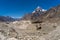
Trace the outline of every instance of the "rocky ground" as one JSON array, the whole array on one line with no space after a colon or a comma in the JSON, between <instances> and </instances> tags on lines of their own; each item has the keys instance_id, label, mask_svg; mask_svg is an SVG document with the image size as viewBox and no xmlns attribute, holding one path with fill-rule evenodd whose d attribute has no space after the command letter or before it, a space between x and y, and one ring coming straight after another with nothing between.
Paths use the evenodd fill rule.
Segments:
<instances>
[{"instance_id":1,"label":"rocky ground","mask_svg":"<svg viewBox=\"0 0 60 40\"><path fill-rule=\"evenodd\" d=\"M60 40L60 27L59 22L57 23L51 23L47 21L43 23L39 24L41 23L34 24L36 23L32 23L29 21L23 20L25 21L18 21L20 22L16 21L18 22L9 23L9 24L2 22L0 22L0 40ZM21 24L20 25L20 23L21 23ZM27 25L26 26L26 24L27 24ZM17 27L17 25L18 25L18 26ZM22 28L22 26L23 26L23 27ZM39 27L40 27L40 28L39 29Z\"/></svg>"}]
</instances>

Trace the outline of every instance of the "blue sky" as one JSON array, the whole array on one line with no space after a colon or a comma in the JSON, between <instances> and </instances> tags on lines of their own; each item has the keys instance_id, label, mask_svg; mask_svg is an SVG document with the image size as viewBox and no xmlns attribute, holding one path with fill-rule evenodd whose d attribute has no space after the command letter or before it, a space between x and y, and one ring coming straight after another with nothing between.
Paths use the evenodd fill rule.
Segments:
<instances>
[{"instance_id":1,"label":"blue sky","mask_svg":"<svg viewBox=\"0 0 60 40\"><path fill-rule=\"evenodd\" d=\"M52 7L60 4L60 0L0 0L0 15L3 16L7 16L16 17L20 17L29 12L31 12L38 6L42 7L44 9L48 9Z\"/></svg>"}]
</instances>

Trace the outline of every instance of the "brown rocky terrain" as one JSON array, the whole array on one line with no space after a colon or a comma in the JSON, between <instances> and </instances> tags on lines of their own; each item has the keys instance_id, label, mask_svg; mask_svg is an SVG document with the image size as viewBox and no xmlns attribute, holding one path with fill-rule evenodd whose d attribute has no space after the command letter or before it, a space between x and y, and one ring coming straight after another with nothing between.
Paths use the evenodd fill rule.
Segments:
<instances>
[{"instance_id":1,"label":"brown rocky terrain","mask_svg":"<svg viewBox=\"0 0 60 40\"><path fill-rule=\"evenodd\" d=\"M18 21L10 22L9 24L4 22L0 22L0 40L60 40L60 6L59 5L57 6L52 8L46 11L42 11L42 9L38 7L34 12L31 13L33 14L28 14L23 17L22 20Z\"/></svg>"}]
</instances>

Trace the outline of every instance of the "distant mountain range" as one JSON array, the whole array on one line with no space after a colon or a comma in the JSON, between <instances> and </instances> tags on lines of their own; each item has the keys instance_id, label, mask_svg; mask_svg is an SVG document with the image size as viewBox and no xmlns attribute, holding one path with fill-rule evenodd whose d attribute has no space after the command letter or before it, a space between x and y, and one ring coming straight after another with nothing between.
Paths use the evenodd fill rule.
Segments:
<instances>
[{"instance_id":1,"label":"distant mountain range","mask_svg":"<svg viewBox=\"0 0 60 40\"><path fill-rule=\"evenodd\" d=\"M0 22L9 22L18 21L20 19L9 17L11 16L0 16Z\"/></svg>"}]
</instances>

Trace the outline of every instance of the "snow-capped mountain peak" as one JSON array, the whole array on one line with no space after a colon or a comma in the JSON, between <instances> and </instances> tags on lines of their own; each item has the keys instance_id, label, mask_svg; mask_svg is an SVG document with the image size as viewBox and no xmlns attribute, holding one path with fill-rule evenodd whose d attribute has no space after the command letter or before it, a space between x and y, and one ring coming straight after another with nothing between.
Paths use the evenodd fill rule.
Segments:
<instances>
[{"instance_id":1,"label":"snow-capped mountain peak","mask_svg":"<svg viewBox=\"0 0 60 40\"><path fill-rule=\"evenodd\" d=\"M48 10L42 9L42 8L38 6L32 13L39 12L44 12Z\"/></svg>"},{"instance_id":2,"label":"snow-capped mountain peak","mask_svg":"<svg viewBox=\"0 0 60 40\"><path fill-rule=\"evenodd\" d=\"M36 9L36 11L42 11L42 8L38 6Z\"/></svg>"}]
</instances>

